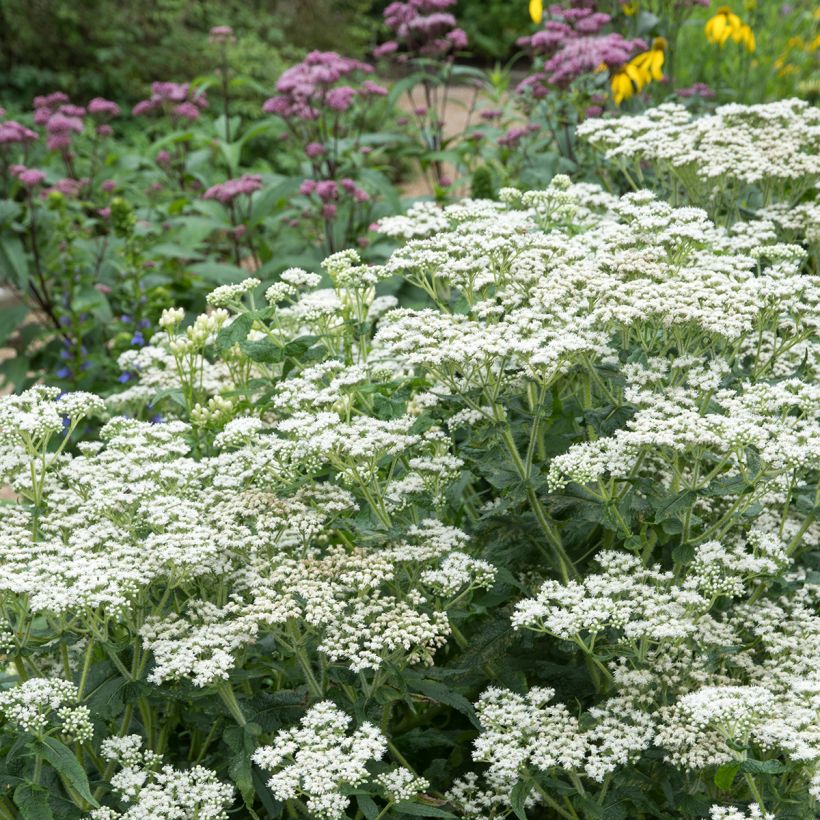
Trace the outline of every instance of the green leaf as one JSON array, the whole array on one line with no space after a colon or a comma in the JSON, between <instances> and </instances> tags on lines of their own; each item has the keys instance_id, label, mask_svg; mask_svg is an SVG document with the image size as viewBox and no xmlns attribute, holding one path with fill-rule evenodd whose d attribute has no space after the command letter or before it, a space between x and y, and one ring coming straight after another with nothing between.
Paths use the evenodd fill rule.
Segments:
<instances>
[{"instance_id":1,"label":"green leaf","mask_svg":"<svg viewBox=\"0 0 820 820\"><path fill-rule=\"evenodd\" d=\"M457 815L438 807L405 800L395 804L394 808L396 812L414 816L451 818L455 819Z\"/></svg>"},{"instance_id":2,"label":"green leaf","mask_svg":"<svg viewBox=\"0 0 820 820\"><path fill-rule=\"evenodd\" d=\"M20 291L25 290L28 284L29 276L29 270L28 261L22 241L16 236L12 235L0 236L0 281L12 281Z\"/></svg>"},{"instance_id":3,"label":"green leaf","mask_svg":"<svg viewBox=\"0 0 820 820\"><path fill-rule=\"evenodd\" d=\"M256 747L258 738L262 731L261 727L255 723L248 723L243 727L234 726L225 730L223 738L233 753L228 768L228 772L238 789L246 806L252 808L255 798L251 757Z\"/></svg>"},{"instance_id":4,"label":"green leaf","mask_svg":"<svg viewBox=\"0 0 820 820\"><path fill-rule=\"evenodd\" d=\"M468 717L477 728L481 728L473 705L467 698L457 692L450 689L442 683L428 679L421 679L408 676L407 683L409 690L422 694L434 701L450 706Z\"/></svg>"},{"instance_id":5,"label":"green leaf","mask_svg":"<svg viewBox=\"0 0 820 820\"><path fill-rule=\"evenodd\" d=\"M190 271L207 280L219 284L234 283L238 283L249 277L249 272L238 266L210 261L194 264L189 267Z\"/></svg>"},{"instance_id":6,"label":"green leaf","mask_svg":"<svg viewBox=\"0 0 820 820\"><path fill-rule=\"evenodd\" d=\"M529 779L517 782L510 795L510 803L514 814L521 820L527 820L525 808L525 804L534 786L534 781Z\"/></svg>"},{"instance_id":7,"label":"green leaf","mask_svg":"<svg viewBox=\"0 0 820 820\"><path fill-rule=\"evenodd\" d=\"M761 760L751 759L745 759L740 765L740 771L750 774L768 774L772 775L784 773L787 768L781 761L774 759Z\"/></svg>"},{"instance_id":8,"label":"green leaf","mask_svg":"<svg viewBox=\"0 0 820 820\"><path fill-rule=\"evenodd\" d=\"M27 307L23 305L11 305L0 309L0 344L6 341L16 330L22 323L29 311Z\"/></svg>"},{"instance_id":9,"label":"green leaf","mask_svg":"<svg viewBox=\"0 0 820 820\"><path fill-rule=\"evenodd\" d=\"M680 544L672 550L672 558L675 563L678 564L690 563L694 559L695 551L694 545L688 543L684 544Z\"/></svg>"},{"instance_id":10,"label":"green leaf","mask_svg":"<svg viewBox=\"0 0 820 820\"><path fill-rule=\"evenodd\" d=\"M219 333L216 340L216 347L219 352L223 352L229 349L235 345L245 340L252 326L254 319L253 314L241 314L229 325L222 328Z\"/></svg>"},{"instance_id":11,"label":"green leaf","mask_svg":"<svg viewBox=\"0 0 820 820\"><path fill-rule=\"evenodd\" d=\"M201 254L198 253L191 248L171 243L161 243L151 248L151 256L160 256L164 258L172 258L185 260L189 260L193 258L201 258Z\"/></svg>"},{"instance_id":12,"label":"green leaf","mask_svg":"<svg viewBox=\"0 0 820 820\"><path fill-rule=\"evenodd\" d=\"M655 523L660 523L668 518L675 517L679 515L692 506L696 499L696 493L692 490L686 490L668 497L653 505L656 511L655 519Z\"/></svg>"},{"instance_id":13,"label":"green leaf","mask_svg":"<svg viewBox=\"0 0 820 820\"><path fill-rule=\"evenodd\" d=\"M49 792L42 787L31 783L24 783L16 786L13 797L14 803L19 810L23 820L53 820L53 814L49 804Z\"/></svg>"},{"instance_id":14,"label":"green leaf","mask_svg":"<svg viewBox=\"0 0 820 820\"><path fill-rule=\"evenodd\" d=\"M356 794L356 801L362 813L367 820L375 820L379 813L378 807L371 797L366 794Z\"/></svg>"},{"instance_id":15,"label":"green leaf","mask_svg":"<svg viewBox=\"0 0 820 820\"><path fill-rule=\"evenodd\" d=\"M716 771L713 779L716 786L724 791L730 791L735 778L740 768L739 762L731 762L721 765Z\"/></svg>"},{"instance_id":16,"label":"green leaf","mask_svg":"<svg viewBox=\"0 0 820 820\"><path fill-rule=\"evenodd\" d=\"M240 342L240 350L254 362L267 363L269 364L281 362L284 357L284 351L283 347L274 343L268 339L251 341L244 341Z\"/></svg>"},{"instance_id":17,"label":"green leaf","mask_svg":"<svg viewBox=\"0 0 820 820\"><path fill-rule=\"evenodd\" d=\"M100 806L91 793L86 773L71 750L55 737L46 737L39 745L39 752L57 772L64 776L81 797L94 807Z\"/></svg>"}]
</instances>

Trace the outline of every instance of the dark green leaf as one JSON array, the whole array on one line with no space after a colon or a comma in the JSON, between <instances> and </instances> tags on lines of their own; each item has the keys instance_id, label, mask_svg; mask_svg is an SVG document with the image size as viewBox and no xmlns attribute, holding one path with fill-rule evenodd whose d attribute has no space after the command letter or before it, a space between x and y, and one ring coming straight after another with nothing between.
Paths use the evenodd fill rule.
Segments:
<instances>
[{"instance_id":1,"label":"dark green leaf","mask_svg":"<svg viewBox=\"0 0 820 820\"><path fill-rule=\"evenodd\" d=\"M86 773L71 750L55 737L46 737L38 747L39 752L57 772L63 775L66 779L82 798L95 807L99 805L91 793Z\"/></svg>"},{"instance_id":2,"label":"dark green leaf","mask_svg":"<svg viewBox=\"0 0 820 820\"><path fill-rule=\"evenodd\" d=\"M356 800L359 807L366 820L375 820L379 813L378 807L371 797L366 794L356 794Z\"/></svg>"},{"instance_id":3,"label":"dark green leaf","mask_svg":"<svg viewBox=\"0 0 820 820\"><path fill-rule=\"evenodd\" d=\"M656 512L655 519L655 523L660 523L666 519L677 516L693 505L696 499L696 493L692 490L684 490L684 491L668 497L654 504Z\"/></svg>"},{"instance_id":4,"label":"dark green leaf","mask_svg":"<svg viewBox=\"0 0 820 820\"><path fill-rule=\"evenodd\" d=\"M411 802L406 800L395 804L394 809L398 812L408 815L426 817L431 817L452 818L455 820L456 816L452 813L441 808L416 802Z\"/></svg>"},{"instance_id":5,"label":"dark green leaf","mask_svg":"<svg viewBox=\"0 0 820 820\"><path fill-rule=\"evenodd\" d=\"M780 774L786 771L786 765L779 760L773 759L763 760L747 759L740 764L740 770L745 773L753 774Z\"/></svg>"},{"instance_id":6,"label":"dark green leaf","mask_svg":"<svg viewBox=\"0 0 820 820\"><path fill-rule=\"evenodd\" d=\"M473 705L467 698L439 682L427 679L422 679L408 676L407 684L410 691L419 692L434 701L450 706L468 717L475 726L480 727Z\"/></svg>"},{"instance_id":7,"label":"dark green leaf","mask_svg":"<svg viewBox=\"0 0 820 820\"><path fill-rule=\"evenodd\" d=\"M53 820L53 814L49 804L49 792L42 787L29 783L22 783L15 788L13 799L15 805L19 810L23 820Z\"/></svg>"},{"instance_id":8,"label":"dark green leaf","mask_svg":"<svg viewBox=\"0 0 820 820\"><path fill-rule=\"evenodd\" d=\"M529 779L517 782L510 795L510 803L514 814L521 820L527 820L525 808L525 804L534 786L534 782Z\"/></svg>"}]
</instances>

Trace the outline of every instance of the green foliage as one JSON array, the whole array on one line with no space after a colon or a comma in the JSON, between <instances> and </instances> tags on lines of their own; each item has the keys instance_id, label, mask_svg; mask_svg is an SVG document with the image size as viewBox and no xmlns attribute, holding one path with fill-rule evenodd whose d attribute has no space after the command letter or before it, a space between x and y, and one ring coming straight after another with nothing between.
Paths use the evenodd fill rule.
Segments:
<instances>
[{"instance_id":1,"label":"green foliage","mask_svg":"<svg viewBox=\"0 0 820 820\"><path fill-rule=\"evenodd\" d=\"M238 72L264 83L284 69L284 60L293 59L309 48L339 49L360 54L371 39L371 23L365 13L371 5L367 0L280 0L272 2L265 0L209 0L193 3L182 0L149 0L137 3L121 3L114 0L91 0L78 3L67 0L5 0L0 6L0 92L7 101L15 99L26 105L33 96L59 88L76 97L109 96L127 103L138 100L153 80L179 81L211 72L213 64L213 46L208 45L207 36L212 26L231 24L242 42L230 52Z\"/></svg>"}]
</instances>

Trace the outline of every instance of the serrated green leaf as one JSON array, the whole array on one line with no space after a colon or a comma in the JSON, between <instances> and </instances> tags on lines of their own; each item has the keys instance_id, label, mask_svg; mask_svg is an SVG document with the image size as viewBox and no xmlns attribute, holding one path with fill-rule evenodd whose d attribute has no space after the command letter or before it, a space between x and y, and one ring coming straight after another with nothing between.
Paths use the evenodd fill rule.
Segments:
<instances>
[{"instance_id":1,"label":"serrated green leaf","mask_svg":"<svg viewBox=\"0 0 820 820\"><path fill-rule=\"evenodd\" d=\"M92 795L86 773L76 758L73 752L68 747L55 737L46 737L38 746L38 751L58 773L64 776L81 797L94 807L99 807L98 803Z\"/></svg>"},{"instance_id":2,"label":"serrated green leaf","mask_svg":"<svg viewBox=\"0 0 820 820\"><path fill-rule=\"evenodd\" d=\"M19 810L23 820L53 820L53 814L49 804L49 792L40 786L27 782L16 786L13 797L14 803Z\"/></svg>"},{"instance_id":3,"label":"serrated green leaf","mask_svg":"<svg viewBox=\"0 0 820 820\"><path fill-rule=\"evenodd\" d=\"M254 318L251 314L244 313L238 316L228 325L222 328L216 338L216 348L219 352L223 352L245 340L252 326Z\"/></svg>"},{"instance_id":4,"label":"serrated green leaf","mask_svg":"<svg viewBox=\"0 0 820 820\"><path fill-rule=\"evenodd\" d=\"M655 519L655 523L661 523L666 519L678 516L691 506L695 501L698 495L692 490L685 490L681 492L661 500L653 505L656 511Z\"/></svg>"},{"instance_id":5,"label":"serrated green leaf","mask_svg":"<svg viewBox=\"0 0 820 820\"><path fill-rule=\"evenodd\" d=\"M525 804L534 786L534 782L528 778L527 780L519 781L512 790L510 797L510 803L514 814L521 820L527 820L525 808Z\"/></svg>"},{"instance_id":6,"label":"serrated green leaf","mask_svg":"<svg viewBox=\"0 0 820 820\"><path fill-rule=\"evenodd\" d=\"M781 761L774 759L763 760L747 759L740 763L740 770L745 773L752 774L780 774L786 771L787 767Z\"/></svg>"}]
</instances>

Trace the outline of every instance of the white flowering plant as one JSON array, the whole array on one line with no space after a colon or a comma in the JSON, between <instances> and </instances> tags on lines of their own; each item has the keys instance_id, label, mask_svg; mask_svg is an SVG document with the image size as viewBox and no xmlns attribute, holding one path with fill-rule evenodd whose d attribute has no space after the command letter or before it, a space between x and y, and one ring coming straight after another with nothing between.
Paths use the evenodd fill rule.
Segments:
<instances>
[{"instance_id":1,"label":"white flowering plant","mask_svg":"<svg viewBox=\"0 0 820 820\"><path fill-rule=\"evenodd\" d=\"M289 268L272 285L254 278L212 292L208 311L186 326L183 312L169 307L151 344L122 364L138 374L127 391L110 400L38 389L0 400L1 476L19 500L0 506L0 633L8 666L0 698L1 810L9 818L438 817L465 818L810 817L820 798L817 476L820 462L818 278L805 265L806 249L746 223L718 227L698 207L673 207L646 190L618 197L558 176L545 191L503 190L500 201L469 200L442 208L424 203L378 227L400 244L383 265L365 265L353 250L329 256L320 275ZM418 295L418 307L400 306L380 288L398 277ZM103 422L98 439L73 441L76 419L91 415ZM149 401L162 410L162 423L141 422L133 414Z\"/></svg>"}]
</instances>

